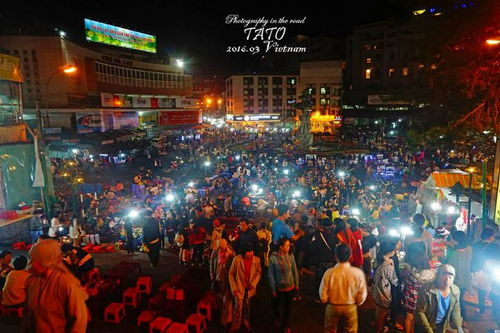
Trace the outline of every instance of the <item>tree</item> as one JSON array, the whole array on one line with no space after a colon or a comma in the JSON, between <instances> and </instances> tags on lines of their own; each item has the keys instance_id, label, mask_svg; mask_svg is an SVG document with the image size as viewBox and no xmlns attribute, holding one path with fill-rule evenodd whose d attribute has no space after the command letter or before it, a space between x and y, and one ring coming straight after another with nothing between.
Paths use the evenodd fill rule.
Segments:
<instances>
[{"instance_id":1,"label":"tree","mask_svg":"<svg viewBox=\"0 0 500 333\"><path fill-rule=\"evenodd\" d=\"M421 130L434 126L493 131L500 134L500 107L499 103L500 75L500 46L487 45L485 41L490 37L500 38L500 2L493 0L485 0L467 8L454 8L460 4L444 9L437 7L432 15L420 15L408 22L408 27L420 37L417 48L421 51L410 60L421 63L416 79L411 86L398 93L399 97L414 101L414 106L423 110L418 123ZM443 14L435 16L441 9Z\"/></svg>"}]
</instances>

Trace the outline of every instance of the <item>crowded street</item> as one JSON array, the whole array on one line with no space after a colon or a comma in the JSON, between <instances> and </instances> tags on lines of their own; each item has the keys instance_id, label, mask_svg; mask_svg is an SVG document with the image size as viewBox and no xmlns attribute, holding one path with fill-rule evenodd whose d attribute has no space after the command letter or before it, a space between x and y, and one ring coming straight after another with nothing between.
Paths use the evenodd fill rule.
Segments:
<instances>
[{"instance_id":1,"label":"crowded street","mask_svg":"<svg viewBox=\"0 0 500 333\"><path fill-rule=\"evenodd\" d=\"M92 0L69 5L7 2L0 7L0 333L87 333L121 332L142 333L499 333L500 327L500 4L497 0L347 1L294 5L278 2L171 1L118 4Z\"/></svg>"}]
</instances>

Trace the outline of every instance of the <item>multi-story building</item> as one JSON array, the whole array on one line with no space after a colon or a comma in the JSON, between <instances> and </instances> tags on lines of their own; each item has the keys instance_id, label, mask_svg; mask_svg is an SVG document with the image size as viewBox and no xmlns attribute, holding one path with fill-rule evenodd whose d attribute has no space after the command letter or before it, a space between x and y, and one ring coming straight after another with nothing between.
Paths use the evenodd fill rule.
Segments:
<instances>
[{"instance_id":1,"label":"multi-story building","mask_svg":"<svg viewBox=\"0 0 500 333\"><path fill-rule=\"evenodd\" d=\"M229 121L238 122L246 122L250 121L261 122L277 122L284 121L295 116L295 109L294 105L297 100L298 88L298 75L254 75L240 74L234 75L226 79L226 116Z\"/></svg>"},{"instance_id":2,"label":"multi-story building","mask_svg":"<svg viewBox=\"0 0 500 333\"><path fill-rule=\"evenodd\" d=\"M304 90L308 89L313 101L311 120L311 128L312 132L333 132L335 127L341 124L341 110L342 102L341 98L342 92L342 69L343 63L340 61L312 61L310 62L302 62L300 65L299 90L299 96Z\"/></svg>"},{"instance_id":3,"label":"multi-story building","mask_svg":"<svg viewBox=\"0 0 500 333\"><path fill-rule=\"evenodd\" d=\"M345 77L345 87L343 113L345 118L370 116L368 117L398 117L412 114L412 101L398 98L414 81L419 72L427 66L434 66L425 59L420 36L416 31L412 22L402 25L392 25L386 21L354 27L352 35L347 38L347 63Z\"/></svg>"},{"instance_id":4,"label":"multi-story building","mask_svg":"<svg viewBox=\"0 0 500 333\"><path fill-rule=\"evenodd\" d=\"M136 127L143 123L156 123L160 125L172 125L179 124L180 118L187 119L171 113L183 111L189 112L196 111L196 103L186 97L192 96L192 77L183 73L183 69L175 65L170 65L170 59L162 59L154 55L128 52L108 47L91 45L82 46L59 36L0 36L0 49L6 53L20 58L25 81L23 89L23 99L26 113L33 113L39 107L45 116L44 127L77 128L80 133L91 131L100 131L125 127ZM198 110L198 114L192 114L194 121L201 120L201 114ZM99 125L85 123L91 119Z\"/></svg>"}]
</instances>

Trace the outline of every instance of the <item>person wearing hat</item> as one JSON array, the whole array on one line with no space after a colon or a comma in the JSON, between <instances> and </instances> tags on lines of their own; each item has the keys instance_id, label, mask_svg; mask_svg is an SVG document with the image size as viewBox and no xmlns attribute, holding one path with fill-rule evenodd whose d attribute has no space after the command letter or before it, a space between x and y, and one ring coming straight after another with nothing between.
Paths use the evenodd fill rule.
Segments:
<instances>
[{"instance_id":1,"label":"person wearing hat","mask_svg":"<svg viewBox=\"0 0 500 333\"><path fill-rule=\"evenodd\" d=\"M456 273L454 267L448 264L443 264L438 268L436 279L431 283L424 286L419 293L415 315L415 332L436 333L443 333L451 328L463 333L462 326L463 321L460 309L460 290L454 283Z\"/></svg>"},{"instance_id":2,"label":"person wearing hat","mask_svg":"<svg viewBox=\"0 0 500 333\"><path fill-rule=\"evenodd\" d=\"M86 332L88 312L85 302L88 296L81 286L80 281L71 274L62 262L62 255L59 243L53 240L43 240L34 244L29 253L29 270L31 274L27 281L25 315L23 319L23 332L61 332L82 333Z\"/></svg>"}]
</instances>

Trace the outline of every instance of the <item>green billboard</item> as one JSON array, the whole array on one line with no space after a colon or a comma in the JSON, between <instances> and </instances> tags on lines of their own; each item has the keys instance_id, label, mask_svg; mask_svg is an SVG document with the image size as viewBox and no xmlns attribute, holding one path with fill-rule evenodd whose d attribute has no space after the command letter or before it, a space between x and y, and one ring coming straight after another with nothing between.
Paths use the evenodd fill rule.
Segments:
<instances>
[{"instance_id":1,"label":"green billboard","mask_svg":"<svg viewBox=\"0 0 500 333\"><path fill-rule=\"evenodd\" d=\"M120 47L132 49L152 53L156 53L156 36L151 35L100 22L88 19L84 19L85 25L85 32L87 41L105 44Z\"/></svg>"}]
</instances>

